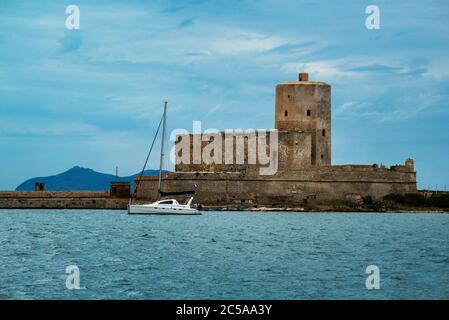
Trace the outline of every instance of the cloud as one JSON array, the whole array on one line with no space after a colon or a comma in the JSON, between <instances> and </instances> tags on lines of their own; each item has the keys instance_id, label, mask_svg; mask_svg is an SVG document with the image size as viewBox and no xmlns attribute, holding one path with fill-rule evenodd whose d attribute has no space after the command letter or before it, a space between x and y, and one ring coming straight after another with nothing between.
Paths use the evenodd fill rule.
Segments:
<instances>
[{"instance_id":1,"label":"cloud","mask_svg":"<svg viewBox=\"0 0 449 320\"><path fill-rule=\"evenodd\" d=\"M286 41L279 37L273 36L269 36L252 32L241 32L241 33L233 35L223 38L213 39L210 44L211 50L216 52L220 54L228 54L233 55L242 53L255 52L262 52L271 50L282 45L286 43Z\"/></svg>"},{"instance_id":2,"label":"cloud","mask_svg":"<svg viewBox=\"0 0 449 320\"><path fill-rule=\"evenodd\" d=\"M348 71L365 72L372 72L391 73L400 73L404 71L404 67L396 67L384 65L376 64L370 64L372 65L355 66L347 68Z\"/></svg>"},{"instance_id":3,"label":"cloud","mask_svg":"<svg viewBox=\"0 0 449 320\"><path fill-rule=\"evenodd\" d=\"M55 122L50 122L43 120L37 120L28 119L20 121L12 119L7 120L2 120L0 123L0 135L7 136L80 136L93 135L98 132L98 128L94 125L85 123L71 122L64 120L59 123Z\"/></svg>"},{"instance_id":4,"label":"cloud","mask_svg":"<svg viewBox=\"0 0 449 320\"><path fill-rule=\"evenodd\" d=\"M193 25L195 19L193 18L188 18L190 19L186 19L182 21L182 22L178 24L178 29L182 29L190 26Z\"/></svg>"},{"instance_id":5,"label":"cloud","mask_svg":"<svg viewBox=\"0 0 449 320\"><path fill-rule=\"evenodd\" d=\"M424 77L429 78L440 80L446 79L449 78L449 62L447 58L441 58L437 57L432 61L430 62L428 67L427 69L423 74Z\"/></svg>"},{"instance_id":6,"label":"cloud","mask_svg":"<svg viewBox=\"0 0 449 320\"><path fill-rule=\"evenodd\" d=\"M171 6L173 7L168 7L159 11L161 13L174 13L178 12L184 8L181 6Z\"/></svg>"},{"instance_id":7,"label":"cloud","mask_svg":"<svg viewBox=\"0 0 449 320\"><path fill-rule=\"evenodd\" d=\"M336 107L336 113L339 114L344 113L351 112L351 113L356 111L359 112L361 108L362 109L363 109L369 106L371 104L367 102L352 101L348 101L339 106L340 107Z\"/></svg>"},{"instance_id":8,"label":"cloud","mask_svg":"<svg viewBox=\"0 0 449 320\"><path fill-rule=\"evenodd\" d=\"M221 108L222 110L222 105L220 104L216 104L216 105L209 109L205 116L208 117L215 115Z\"/></svg>"},{"instance_id":9,"label":"cloud","mask_svg":"<svg viewBox=\"0 0 449 320\"><path fill-rule=\"evenodd\" d=\"M353 66L347 68L348 71L367 73L376 74L396 75L411 76L422 76L427 70L426 66L419 65L411 66L402 64L396 65L389 65L377 63L372 64Z\"/></svg>"},{"instance_id":10,"label":"cloud","mask_svg":"<svg viewBox=\"0 0 449 320\"><path fill-rule=\"evenodd\" d=\"M362 102L358 101L349 101L336 108L335 113L339 119L360 119L371 120L375 122L388 122L409 121L422 115L426 111L433 109L436 110L441 107L444 103L449 98L449 94L439 94L431 92L427 93L422 92L416 95L390 96L392 95L378 96L373 96L367 101Z\"/></svg>"},{"instance_id":11,"label":"cloud","mask_svg":"<svg viewBox=\"0 0 449 320\"><path fill-rule=\"evenodd\" d=\"M299 43L287 43L273 48L273 49L269 50L269 53L290 54L288 53L299 53L310 52L309 50L305 50L317 44L313 41L307 41L309 42Z\"/></svg>"},{"instance_id":12,"label":"cloud","mask_svg":"<svg viewBox=\"0 0 449 320\"><path fill-rule=\"evenodd\" d=\"M325 60L321 61L316 61L301 63L287 63L281 66L281 71L285 73L291 74L295 74L301 71L305 71L313 75L313 78L326 80L329 79L334 79L338 77L354 77L358 75L357 72L346 70L343 66L341 61L335 60Z\"/></svg>"},{"instance_id":13,"label":"cloud","mask_svg":"<svg viewBox=\"0 0 449 320\"><path fill-rule=\"evenodd\" d=\"M306 71L318 78L329 81L331 80L335 83L339 78L348 79L377 78L382 77L392 79L391 76L404 77L420 77L426 74L428 68L421 63L408 62L403 57L399 56L394 57L384 56L372 57L374 56L349 56L344 58L330 59L305 62L290 62L283 65L280 70L286 73L296 73L300 71Z\"/></svg>"},{"instance_id":14,"label":"cloud","mask_svg":"<svg viewBox=\"0 0 449 320\"><path fill-rule=\"evenodd\" d=\"M82 35L80 30L67 30L64 34L64 36L60 39L58 41L60 45L60 52L63 53L67 53L78 50L81 46L82 44Z\"/></svg>"}]
</instances>

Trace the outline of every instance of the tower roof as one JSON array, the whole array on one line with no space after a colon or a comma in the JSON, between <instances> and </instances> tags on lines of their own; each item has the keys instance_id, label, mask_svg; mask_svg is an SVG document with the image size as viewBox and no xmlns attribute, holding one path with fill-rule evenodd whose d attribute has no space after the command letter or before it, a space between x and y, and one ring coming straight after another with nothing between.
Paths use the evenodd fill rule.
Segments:
<instances>
[{"instance_id":1,"label":"tower roof","mask_svg":"<svg viewBox=\"0 0 449 320\"><path fill-rule=\"evenodd\" d=\"M287 82L283 82L277 85L316 85L327 86L331 86L328 84L323 82L309 81L291 81Z\"/></svg>"},{"instance_id":2,"label":"tower roof","mask_svg":"<svg viewBox=\"0 0 449 320\"><path fill-rule=\"evenodd\" d=\"M331 86L328 84L323 82L309 81L309 74L305 72L300 72L298 75L298 80L296 81L290 81L281 83L280 85L314 85Z\"/></svg>"}]
</instances>

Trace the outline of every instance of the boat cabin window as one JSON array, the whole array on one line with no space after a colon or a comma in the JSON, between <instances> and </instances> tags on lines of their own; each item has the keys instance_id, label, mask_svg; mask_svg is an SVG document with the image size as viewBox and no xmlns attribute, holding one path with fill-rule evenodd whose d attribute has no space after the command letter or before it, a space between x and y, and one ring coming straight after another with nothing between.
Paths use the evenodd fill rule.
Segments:
<instances>
[{"instance_id":1,"label":"boat cabin window","mask_svg":"<svg viewBox=\"0 0 449 320\"><path fill-rule=\"evenodd\" d=\"M165 200L167 201L162 201L158 203L160 204L173 204L173 201L171 200Z\"/></svg>"}]
</instances>

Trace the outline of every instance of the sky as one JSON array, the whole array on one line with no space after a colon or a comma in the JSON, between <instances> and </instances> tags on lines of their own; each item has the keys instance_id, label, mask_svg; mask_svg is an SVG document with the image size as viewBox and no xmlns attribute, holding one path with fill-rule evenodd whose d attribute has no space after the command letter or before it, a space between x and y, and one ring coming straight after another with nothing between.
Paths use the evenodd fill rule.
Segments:
<instances>
[{"instance_id":1,"label":"sky","mask_svg":"<svg viewBox=\"0 0 449 320\"><path fill-rule=\"evenodd\" d=\"M192 121L201 120L203 129L274 128L274 89L277 83L296 80L298 71L308 71L310 80L328 82L332 87L332 164L403 164L407 157L414 158L419 188L449 189L449 1L331 1L253 0L113 1L50 0L34 1L0 1L0 189L12 189L28 178L57 174L77 165L113 174L117 165L122 176L140 171L161 115L164 99L169 101L168 122L169 130L180 128L192 131ZM66 7L73 4L80 8L80 30L66 29ZM366 29L366 7L373 4L380 8L380 29ZM153 153L149 168L157 168L158 153Z\"/></svg>"}]
</instances>

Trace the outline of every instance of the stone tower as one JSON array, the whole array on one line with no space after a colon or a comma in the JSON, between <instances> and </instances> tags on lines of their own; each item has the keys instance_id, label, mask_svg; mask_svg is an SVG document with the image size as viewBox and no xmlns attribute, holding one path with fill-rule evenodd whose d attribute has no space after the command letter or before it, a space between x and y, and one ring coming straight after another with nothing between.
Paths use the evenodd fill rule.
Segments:
<instances>
[{"instance_id":1,"label":"stone tower","mask_svg":"<svg viewBox=\"0 0 449 320\"><path fill-rule=\"evenodd\" d=\"M308 81L308 73L299 73L299 77L298 81L282 83L276 86L275 119L275 128L281 131L292 131L303 132L311 135L311 164L317 166L324 166L331 165L331 86L325 83Z\"/></svg>"}]
</instances>

